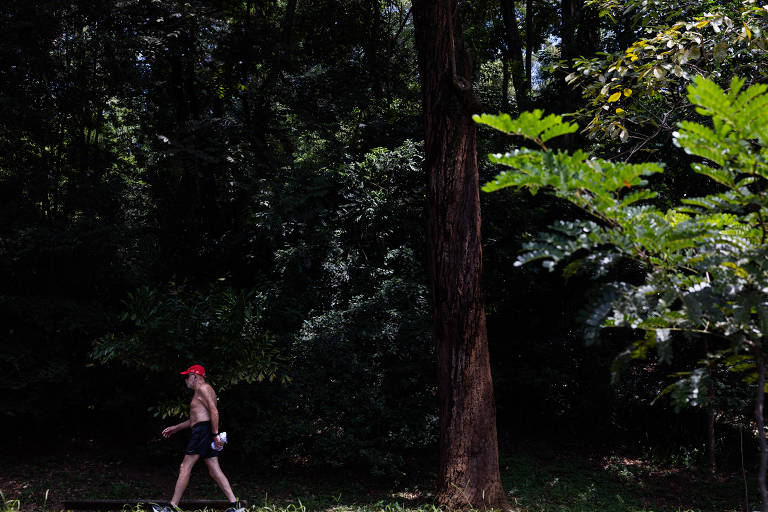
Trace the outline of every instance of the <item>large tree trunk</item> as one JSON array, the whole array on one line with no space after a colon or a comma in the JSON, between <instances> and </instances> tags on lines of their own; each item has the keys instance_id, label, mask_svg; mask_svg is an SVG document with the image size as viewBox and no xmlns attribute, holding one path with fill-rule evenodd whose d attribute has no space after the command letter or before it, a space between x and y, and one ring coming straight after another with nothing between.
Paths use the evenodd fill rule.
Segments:
<instances>
[{"instance_id":1,"label":"large tree trunk","mask_svg":"<svg viewBox=\"0 0 768 512\"><path fill-rule=\"evenodd\" d=\"M438 489L438 503L448 508L508 508L499 474L495 406L490 368L485 318L480 281L481 266L480 210L476 145L476 128L470 116L477 110L477 103L471 89L471 62L463 47L454 0L415 0L413 6L425 122L425 154L428 177L428 259L433 305L433 330L437 351L440 421L440 463Z\"/></svg>"}]
</instances>

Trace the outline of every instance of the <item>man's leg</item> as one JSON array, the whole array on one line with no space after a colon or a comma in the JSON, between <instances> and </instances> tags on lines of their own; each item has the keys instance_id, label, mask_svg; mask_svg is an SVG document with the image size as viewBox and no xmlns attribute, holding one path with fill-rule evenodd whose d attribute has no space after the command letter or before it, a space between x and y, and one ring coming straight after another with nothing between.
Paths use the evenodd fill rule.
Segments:
<instances>
[{"instance_id":1,"label":"man's leg","mask_svg":"<svg viewBox=\"0 0 768 512\"><path fill-rule=\"evenodd\" d=\"M177 508L181 498L188 485L192 469L200 456L198 453L193 455L185 455L180 467L179 475L177 481L173 497L170 504Z\"/></svg>"},{"instance_id":2,"label":"man's leg","mask_svg":"<svg viewBox=\"0 0 768 512\"><path fill-rule=\"evenodd\" d=\"M221 469L217 457L212 457L204 459L204 460L208 468L210 476L214 479L217 484L224 493L229 501L231 503L235 502L236 498L234 494L227 478Z\"/></svg>"}]
</instances>

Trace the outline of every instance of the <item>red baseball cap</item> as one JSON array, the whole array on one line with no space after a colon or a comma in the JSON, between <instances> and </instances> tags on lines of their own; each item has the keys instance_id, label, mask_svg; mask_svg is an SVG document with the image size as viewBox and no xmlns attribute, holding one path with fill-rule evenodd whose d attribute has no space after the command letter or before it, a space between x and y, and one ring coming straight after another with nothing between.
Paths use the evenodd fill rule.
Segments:
<instances>
[{"instance_id":1,"label":"red baseball cap","mask_svg":"<svg viewBox=\"0 0 768 512\"><path fill-rule=\"evenodd\" d=\"M192 374L199 375L205 377L206 375L204 367L200 365L192 365L185 371L179 373L182 375L188 374Z\"/></svg>"}]
</instances>

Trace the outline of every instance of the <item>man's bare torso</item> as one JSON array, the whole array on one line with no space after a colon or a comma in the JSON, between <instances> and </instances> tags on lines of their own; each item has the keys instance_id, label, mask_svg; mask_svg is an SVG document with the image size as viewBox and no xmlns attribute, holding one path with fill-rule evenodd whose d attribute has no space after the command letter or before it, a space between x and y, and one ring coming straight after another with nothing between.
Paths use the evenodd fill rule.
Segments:
<instances>
[{"instance_id":1,"label":"man's bare torso","mask_svg":"<svg viewBox=\"0 0 768 512\"><path fill-rule=\"evenodd\" d=\"M190 405L190 425L193 426L198 423L211 420L210 413L203 398L203 392L204 388L208 388L210 393L213 394L215 401L215 394L212 389L207 383L202 385L194 392Z\"/></svg>"}]
</instances>

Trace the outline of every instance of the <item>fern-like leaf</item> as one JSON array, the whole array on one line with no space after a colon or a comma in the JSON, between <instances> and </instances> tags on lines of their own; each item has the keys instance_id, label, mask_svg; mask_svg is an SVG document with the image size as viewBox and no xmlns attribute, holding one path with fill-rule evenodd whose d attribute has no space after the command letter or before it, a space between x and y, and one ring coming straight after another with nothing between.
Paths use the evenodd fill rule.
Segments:
<instances>
[{"instance_id":1,"label":"fern-like leaf","mask_svg":"<svg viewBox=\"0 0 768 512\"><path fill-rule=\"evenodd\" d=\"M480 124L489 126L506 134L523 136L542 145L549 140L557 136L578 131L578 125L563 121L561 116L554 114L543 117L544 111L537 109L532 112L523 112L518 118L513 119L507 114L492 115L488 114L477 115L473 116L474 121Z\"/></svg>"},{"instance_id":2,"label":"fern-like leaf","mask_svg":"<svg viewBox=\"0 0 768 512\"><path fill-rule=\"evenodd\" d=\"M703 115L712 117L716 116L721 119L728 121L730 124L735 125L734 121L735 115L732 105L732 99L715 83L700 76L696 76L693 83L688 88L688 99L692 104L697 106L696 111ZM743 80L740 85L739 82L732 82L732 91L736 85L740 89Z\"/></svg>"}]
</instances>

